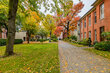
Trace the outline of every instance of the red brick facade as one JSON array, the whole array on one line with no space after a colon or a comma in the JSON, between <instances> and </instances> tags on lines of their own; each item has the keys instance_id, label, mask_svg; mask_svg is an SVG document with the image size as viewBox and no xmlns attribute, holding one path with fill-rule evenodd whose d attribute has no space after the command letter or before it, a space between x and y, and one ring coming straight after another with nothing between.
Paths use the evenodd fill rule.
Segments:
<instances>
[{"instance_id":1,"label":"red brick facade","mask_svg":"<svg viewBox=\"0 0 110 73\"><path fill-rule=\"evenodd\" d=\"M110 7L109 9L110 4L110 0L95 0L97 1L93 4L93 8L80 19L80 22L82 22L82 28L80 23L80 32L81 30L80 35L80 40L81 38L81 33L82 35L83 40L85 36L85 32L86 34L86 38L89 38L89 31L91 31L91 36L92 44L95 40L95 39L99 42L102 40L100 36L101 36L101 31L105 30L103 31L108 32L109 31L110 33ZM103 3L104 5L104 18L103 19L99 18L102 16L100 16L101 10L100 12L101 6ZM89 26L89 16L91 19L91 26ZM97 21L95 24L95 11L96 13L96 21ZM85 28L85 23L84 22L86 19L86 26Z\"/></svg>"}]
</instances>

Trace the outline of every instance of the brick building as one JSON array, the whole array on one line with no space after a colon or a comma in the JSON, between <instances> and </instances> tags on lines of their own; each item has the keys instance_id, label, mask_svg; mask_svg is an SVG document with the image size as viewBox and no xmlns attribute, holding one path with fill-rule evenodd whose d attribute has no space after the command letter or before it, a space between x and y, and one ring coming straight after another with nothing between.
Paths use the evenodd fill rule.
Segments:
<instances>
[{"instance_id":1,"label":"brick building","mask_svg":"<svg viewBox=\"0 0 110 73\"><path fill-rule=\"evenodd\" d=\"M110 0L96 0L92 5L93 7L78 21L81 22L77 25L80 27L80 30L78 34L80 38L80 40L85 39L90 37L92 41L92 43L95 41L99 41L97 42L103 41L103 38L101 38L101 33L104 32L110 32L110 7L109 9L110 4Z\"/></svg>"}]
</instances>

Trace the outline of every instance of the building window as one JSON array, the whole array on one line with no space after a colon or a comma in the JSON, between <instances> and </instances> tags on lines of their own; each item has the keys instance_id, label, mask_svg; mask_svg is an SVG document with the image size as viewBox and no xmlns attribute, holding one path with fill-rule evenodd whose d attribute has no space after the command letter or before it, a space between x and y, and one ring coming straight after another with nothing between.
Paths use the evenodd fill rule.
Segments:
<instances>
[{"instance_id":1,"label":"building window","mask_svg":"<svg viewBox=\"0 0 110 73\"><path fill-rule=\"evenodd\" d=\"M84 22L84 26L86 29L86 18Z\"/></svg>"},{"instance_id":2,"label":"building window","mask_svg":"<svg viewBox=\"0 0 110 73\"><path fill-rule=\"evenodd\" d=\"M104 4L103 2L100 6L100 19L103 19L104 17Z\"/></svg>"},{"instance_id":3,"label":"building window","mask_svg":"<svg viewBox=\"0 0 110 73\"><path fill-rule=\"evenodd\" d=\"M86 31L84 34L84 38L86 39Z\"/></svg>"},{"instance_id":4,"label":"building window","mask_svg":"<svg viewBox=\"0 0 110 73\"><path fill-rule=\"evenodd\" d=\"M97 16L95 11L94 14L95 23L97 23Z\"/></svg>"},{"instance_id":5,"label":"building window","mask_svg":"<svg viewBox=\"0 0 110 73\"><path fill-rule=\"evenodd\" d=\"M83 34L81 32L81 41L83 38Z\"/></svg>"},{"instance_id":6,"label":"building window","mask_svg":"<svg viewBox=\"0 0 110 73\"><path fill-rule=\"evenodd\" d=\"M91 26L91 14L89 17L89 26Z\"/></svg>"},{"instance_id":7,"label":"building window","mask_svg":"<svg viewBox=\"0 0 110 73\"><path fill-rule=\"evenodd\" d=\"M95 29L95 41L97 41L97 31Z\"/></svg>"},{"instance_id":8,"label":"building window","mask_svg":"<svg viewBox=\"0 0 110 73\"><path fill-rule=\"evenodd\" d=\"M83 29L83 23L81 21L81 29Z\"/></svg>"},{"instance_id":9,"label":"building window","mask_svg":"<svg viewBox=\"0 0 110 73\"><path fill-rule=\"evenodd\" d=\"M89 38L91 38L91 31L89 31Z\"/></svg>"}]
</instances>

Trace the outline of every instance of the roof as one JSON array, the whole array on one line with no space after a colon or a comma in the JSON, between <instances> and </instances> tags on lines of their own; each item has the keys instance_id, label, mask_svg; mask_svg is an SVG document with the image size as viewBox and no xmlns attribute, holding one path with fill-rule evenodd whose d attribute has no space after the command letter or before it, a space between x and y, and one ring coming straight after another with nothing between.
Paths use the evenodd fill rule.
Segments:
<instances>
[{"instance_id":1,"label":"roof","mask_svg":"<svg viewBox=\"0 0 110 73\"><path fill-rule=\"evenodd\" d=\"M104 0L97 0L90 6L95 6L102 1Z\"/></svg>"}]
</instances>

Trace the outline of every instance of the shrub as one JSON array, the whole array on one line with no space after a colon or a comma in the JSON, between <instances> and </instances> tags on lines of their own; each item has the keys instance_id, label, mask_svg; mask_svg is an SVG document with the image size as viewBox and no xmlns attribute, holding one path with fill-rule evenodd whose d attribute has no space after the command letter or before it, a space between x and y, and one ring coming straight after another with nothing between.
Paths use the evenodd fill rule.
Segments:
<instances>
[{"instance_id":1,"label":"shrub","mask_svg":"<svg viewBox=\"0 0 110 73\"><path fill-rule=\"evenodd\" d=\"M73 40L70 42L75 43L79 43L77 41Z\"/></svg>"},{"instance_id":2,"label":"shrub","mask_svg":"<svg viewBox=\"0 0 110 73\"><path fill-rule=\"evenodd\" d=\"M71 36L70 39L77 41L77 37L75 36Z\"/></svg>"},{"instance_id":3,"label":"shrub","mask_svg":"<svg viewBox=\"0 0 110 73\"><path fill-rule=\"evenodd\" d=\"M53 39L57 39L56 35L52 35L51 37L52 41Z\"/></svg>"},{"instance_id":4,"label":"shrub","mask_svg":"<svg viewBox=\"0 0 110 73\"><path fill-rule=\"evenodd\" d=\"M110 41L110 32L104 32L101 34L101 38L102 36L105 40Z\"/></svg>"},{"instance_id":5,"label":"shrub","mask_svg":"<svg viewBox=\"0 0 110 73\"><path fill-rule=\"evenodd\" d=\"M69 39L68 38L64 38L64 41L69 41Z\"/></svg>"},{"instance_id":6,"label":"shrub","mask_svg":"<svg viewBox=\"0 0 110 73\"><path fill-rule=\"evenodd\" d=\"M71 42L72 42L72 39L71 38L67 39Z\"/></svg>"},{"instance_id":7,"label":"shrub","mask_svg":"<svg viewBox=\"0 0 110 73\"><path fill-rule=\"evenodd\" d=\"M38 39L37 41L43 42L49 40L47 39Z\"/></svg>"},{"instance_id":8,"label":"shrub","mask_svg":"<svg viewBox=\"0 0 110 73\"><path fill-rule=\"evenodd\" d=\"M15 39L14 44L19 44L23 43L23 40L21 39Z\"/></svg>"},{"instance_id":9,"label":"shrub","mask_svg":"<svg viewBox=\"0 0 110 73\"><path fill-rule=\"evenodd\" d=\"M98 41L94 41L93 43L94 45L98 43Z\"/></svg>"},{"instance_id":10,"label":"shrub","mask_svg":"<svg viewBox=\"0 0 110 73\"><path fill-rule=\"evenodd\" d=\"M57 42L59 40L57 39L53 39L53 42Z\"/></svg>"},{"instance_id":11,"label":"shrub","mask_svg":"<svg viewBox=\"0 0 110 73\"><path fill-rule=\"evenodd\" d=\"M0 39L0 46L6 45L6 40L4 39Z\"/></svg>"},{"instance_id":12,"label":"shrub","mask_svg":"<svg viewBox=\"0 0 110 73\"><path fill-rule=\"evenodd\" d=\"M30 41L35 41L35 39L31 39Z\"/></svg>"},{"instance_id":13,"label":"shrub","mask_svg":"<svg viewBox=\"0 0 110 73\"><path fill-rule=\"evenodd\" d=\"M87 46L89 45L88 40L89 39L85 39L83 40L78 42L78 44L84 45Z\"/></svg>"},{"instance_id":14,"label":"shrub","mask_svg":"<svg viewBox=\"0 0 110 73\"><path fill-rule=\"evenodd\" d=\"M6 45L6 39L0 39L0 46L2 46ZM21 39L15 39L14 44L19 44L23 43L23 40Z\"/></svg>"},{"instance_id":15,"label":"shrub","mask_svg":"<svg viewBox=\"0 0 110 73\"><path fill-rule=\"evenodd\" d=\"M110 51L110 41L105 41L103 42L102 42L95 44L94 48L95 46L95 49L105 51Z\"/></svg>"}]
</instances>

